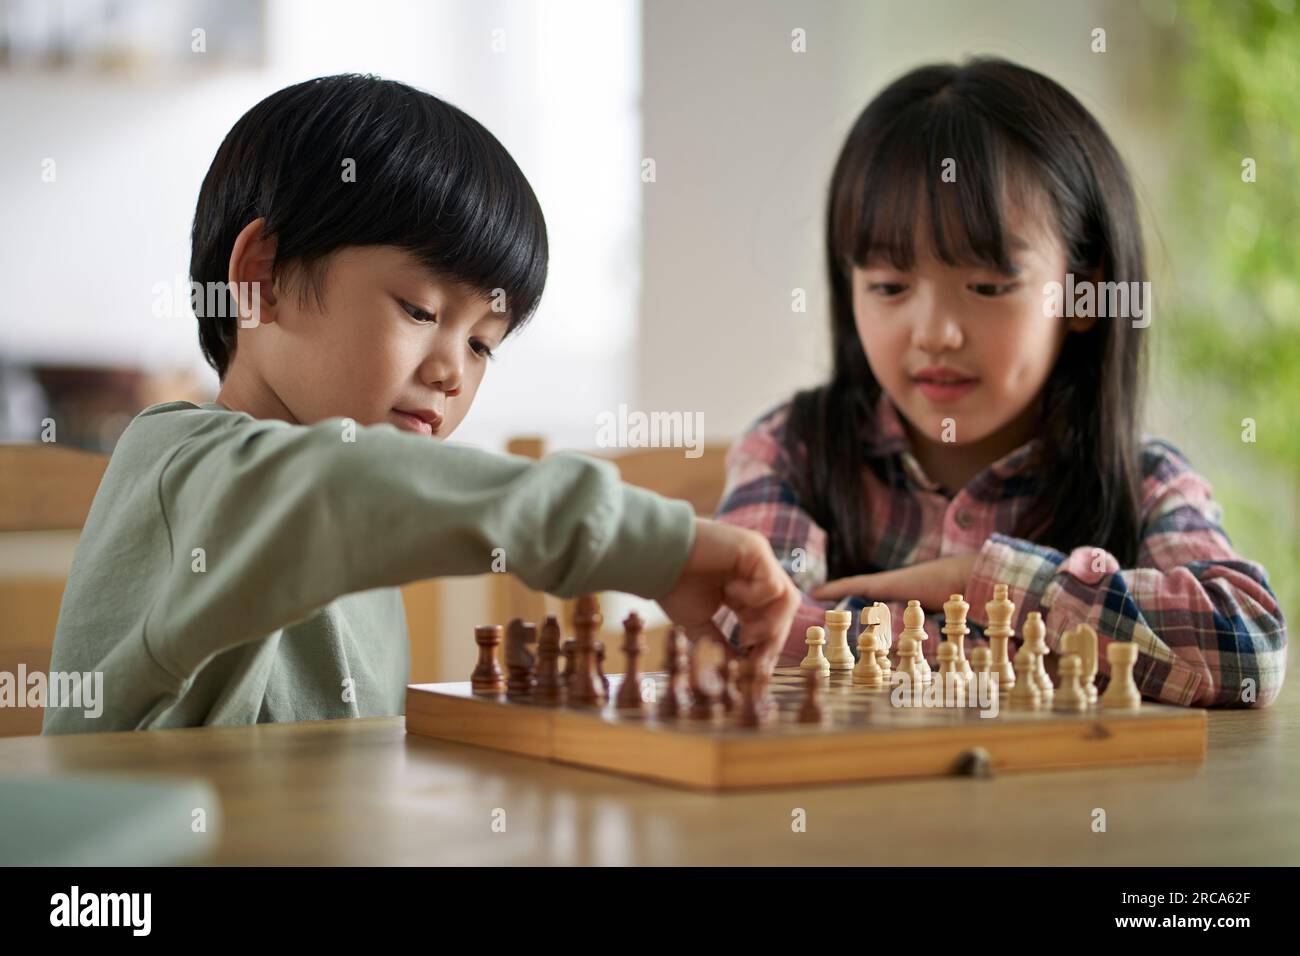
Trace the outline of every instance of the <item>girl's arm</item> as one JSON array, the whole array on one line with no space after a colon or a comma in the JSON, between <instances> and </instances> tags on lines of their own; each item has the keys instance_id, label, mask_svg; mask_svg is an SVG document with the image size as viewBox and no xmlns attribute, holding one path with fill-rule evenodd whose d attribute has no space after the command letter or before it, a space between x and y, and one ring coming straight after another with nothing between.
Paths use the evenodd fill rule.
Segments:
<instances>
[{"instance_id":1,"label":"girl's arm","mask_svg":"<svg viewBox=\"0 0 1300 956\"><path fill-rule=\"evenodd\" d=\"M1042 610L1050 635L1057 636L1082 621L1094 626L1101 638L1099 671L1108 675L1105 645L1108 640L1133 641L1140 649L1134 676L1143 694L1171 704L1198 706L1267 706L1277 697L1284 679L1286 660L1286 628L1281 611L1261 566L1237 556L1220 525L1220 509L1212 499L1210 487L1175 449L1161 442L1147 443L1142 532L1136 567L1123 570L1114 556L1100 548L1080 547L1066 554L1025 540L994 534L978 553L967 594L973 622L985 623L984 607L996 582L1008 582L1020 621L1028 611Z\"/></svg>"}]
</instances>

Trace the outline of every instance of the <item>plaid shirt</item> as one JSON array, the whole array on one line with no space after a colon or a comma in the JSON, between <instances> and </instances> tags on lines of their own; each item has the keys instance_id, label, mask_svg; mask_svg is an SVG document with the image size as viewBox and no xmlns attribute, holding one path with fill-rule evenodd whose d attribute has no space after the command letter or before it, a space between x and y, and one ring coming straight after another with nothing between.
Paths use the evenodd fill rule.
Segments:
<instances>
[{"instance_id":1,"label":"plaid shirt","mask_svg":"<svg viewBox=\"0 0 1300 956\"><path fill-rule=\"evenodd\" d=\"M1035 442L1028 443L995 462L952 497L927 478L910 450L898 412L883 395L872 430L863 438L868 526L865 552L872 562L861 573L899 568L948 555L978 553L965 596L970 605L968 641L981 640L994 583L1006 583L1017 609L1012 623L1018 633L1028 612L1042 611L1049 647L1056 652L1061 634L1083 621L1099 632L1099 674L1108 681L1107 644L1113 640L1135 642L1140 649L1134 676L1142 695L1179 706L1269 705L1282 687L1286 661L1285 622L1263 568L1236 555L1219 523L1221 514L1209 487L1173 446L1152 439L1144 442L1140 540L1136 567L1123 569L1113 555L1097 547L1078 547L1067 554L1012 535L1016 518L1027 506L1034 482L1028 473ZM778 662L795 665L804 657L806 627L823 623L828 608L850 609L856 621L870 597L820 603L807 595L827 580L827 529L817 526L796 498L790 478L792 465L782 442L788 406L781 406L762 417L728 453L726 486L718 519L763 533L805 597ZM927 617L926 657L935 660L943 620L941 612ZM734 614L723 609L716 623L735 640L737 628ZM889 603L896 632L900 625L903 603Z\"/></svg>"}]
</instances>

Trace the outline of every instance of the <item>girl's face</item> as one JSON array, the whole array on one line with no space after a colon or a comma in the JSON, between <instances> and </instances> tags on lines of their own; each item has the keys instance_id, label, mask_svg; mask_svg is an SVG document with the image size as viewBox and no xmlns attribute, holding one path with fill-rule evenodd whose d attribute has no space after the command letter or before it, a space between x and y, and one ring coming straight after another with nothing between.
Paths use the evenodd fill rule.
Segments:
<instances>
[{"instance_id":1,"label":"girl's face","mask_svg":"<svg viewBox=\"0 0 1300 956\"><path fill-rule=\"evenodd\" d=\"M1014 217L1010 242L1015 275L1002 274L993 268L950 266L936 259L931 249L920 250L910 271L899 270L884 259L872 258L852 271L853 305L857 330L873 374L913 430L931 441L965 445L993 438L995 444L1019 445L1032 434L1038 398L1054 365L1072 320L1044 315L1044 284L1064 281L1065 252L1054 230L1032 228L1023 217Z\"/></svg>"}]
</instances>

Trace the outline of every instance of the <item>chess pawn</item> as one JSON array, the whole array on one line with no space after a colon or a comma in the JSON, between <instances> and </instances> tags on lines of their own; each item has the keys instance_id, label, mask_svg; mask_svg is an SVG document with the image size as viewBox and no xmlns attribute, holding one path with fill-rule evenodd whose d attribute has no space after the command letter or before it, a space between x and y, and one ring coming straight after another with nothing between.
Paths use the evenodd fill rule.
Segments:
<instances>
[{"instance_id":1,"label":"chess pawn","mask_svg":"<svg viewBox=\"0 0 1300 956\"><path fill-rule=\"evenodd\" d=\"M965 676L961 671L955 644L951 641L946 641L940 644L937 654L939 665L938 679L940 692L938 696L940 706L965 706Z\"/></svg>"},{"instance_id":2,"label":"chess pawn","mask_svg":"<svg viewBox=\"0 0 1300 956\"><path fill-rule=\"evenodd\" d=\"M1101 708L1115 710L1139 709L1141 705L1141 695L1134 679L1133 672L1138 654L1137 644L1112 641L1107 645L1107 658L1110 664L1110 683L1100 699Z\"/></svg>"},{"instance_id":3,"label":"chess pawn","mask_svg":"<svg viewBox=\"0 0 1300 956\"><path fill-rule=\"evenodd\" d=\"M989 701L1000 699L1000 692L997 679L992 670L992 651L986 646L978 646L972 649L970 660L973 670L973 675L968 689L967 706L976 706L980 704L981 683L988 687Z\"/></svg>"},{"instance_id":4,"label":"chess pawn","mask_svg":"<svg viewBox=\"0 0 1300 956\"><path fill-rule=\"evenodd\" d=\"M1098 636L1096 631L1087 623L1080 623L1063 635L1061 641L1061 654L1077 654L1080 658L1080 678L1089 705L1096 705L1098 697L1095 684L1098 659Z\"/></svg>"},{"instance_id":5,"label":"chess pawn","mask_svg":"<svg viewBox=\"0 0 1300 956\"><path fill-rule=\"evenodd\" d=\"M822 627L813 625L807 628L806 635L807 654L800 664L800 673L807 673L811 672L823 677L828 677L831 672L831 664L823 652L823 647L827 643L825 633Z\"/></svg>"},{"instance_id":6,"label":"chess pawn","mask_svg":"<svg viewBox=\"0 0 1300 956\"><path fill-rule=\"evenodd\" d=\"M804 694L798 716L798 722L806 724L821 724L826 721L827 713L821 699L821 680L819 675L812 671L804 671Z\"/></svg>"},{"instance_id":7,"label":"chess pawn","mask_svg":"<svg viewBox=\"0 0 1300 956\"><path fill-rule=\"evenodd\" d=\"M1087 697L1082 685L1080 677L1082 666L1080 657L1075 654L1068 654L1060 659L1058 667L1059 686L1052 705L1052 710L1060 712L1081 712L1087 709L1088 704Z\"/></svg>"},{"instance_id":8,"label":"chess pawn","mask_svg":"<svg viewBox=\"0 0 1300 956\"><path fill-rule=\"evenodd\" d=\"M850 671L854 668L855 660L848 644L847 633L852 624L852 612L847 610L826 610L825 615L825 625L827 634L825 656L831 671Z\"/></svg>"},{"instance_id":9,"label":"chess pawn","mask_svg":"<svg viewBox=\"0 0 1300 956\"><path fill-rule=\"evenodd\" d=\"M1030 649L1035 659L1031 673L1041 696L1043 705L1050 706L1054 689L1044 663L1048 650L1045 640L1046 629L1040 612L1035 611L1028 614L1023 630L1024 640L1022 650L1026 647ZM1017 655L1017 673L1020 674L1019 659Z\"/></svg>"},{"instance_id":10,"label":"chess pawn","mask_svg":"<svg viewBox=\"0 0 1300 956\"><path fill-rule=\"evenodd\" d=\"M888 650L892 643L892 635L882 638L881 646L876 650L876 659L881 671L881 680L882 686L888 686L892 677L892 664L888 656Z\"/></svg>"},{"instance_id":11,"label":"chess pawn","mask_svg":"<svg viewBox=\"0 0 1300 956\"><path fill-rule=\"evenodd\" d=\"M1042 703L1041 694L1033 677L1036 660L1034 653L1026 645L1021 647L1015 658L1016 678L1008 699L1008 706L1014 710L1039 710Z\"/></svg>"},{"instance_id":12,"label":"chess pawn","mask_svg":"<svg viewBox=\"0 0 1300 956\"><path fill-rule=\"evenodd\" d=\"M997 677L1000 695L1005 696L1009 693L1015 682L1015 672L1008 657L1008 642L1014 632L1010 625L1010 621L1015 609L1015 604L1008 599L1009 587L1005 584L995 584L992 601L986 603L988 626L985 631L992 655L992 669Z\"/></svg>"},{"instance_id":13,"label":"chess pawn","mask_svg":"<svg viewBox=\"0 0 1300 956\"><path fill-rule=\"evenodd\" d=\"M927 636L924 626L925 615L918 600L910 600L904 610L903 619L904 626L899 638L900 650L905 636L914 642L913 657L913 665L916 671L914 681L923 684L931 683L932 675L929 665L925 658L923 649Z\"/></svg>"},{"instance_id":14,"label":"chess pawn","mask_svg":"<svg viewBox=\"0 0 1300 956\"><path fill-rule=\"evenodd\" d=\"M922 678L916 658L919 656L919 647L915 638L905 632L899 636L897 653L898 667L894 678L896 682L906 679L909 685L909 692L913 694L922 683Z\"/></svg>"},{"instance_id":15,"label":"chess pawn","mask_svg":"<svg viewBox=\"0 0 1300 956\"><path fill-rule=\"evenodd\" d=\"M503 628L499 625L476 626L474 634L479 654L476 666L471 676L471 688L473 693L493 694L505 691L505 679L497 660L497 650L503 639Z\"/></svg>"},{"instance_id":16,"label":"chess pawn","mask_svg":"<svg viewBox=\"0 0 1300 956\"><path fill-rule=\"evenodd\" d=\"M880 690L883 685L883 674L878 661L877 655L879 644L877 633L880 627L880 622L869 619L868 608L863 608L860 618L862 625L858 644L859 658L853 672L852 682L869 690Z\"/></svg>"},{"instance_id":17,"label":"chess pawn","mask_svg":"<svg viewBox=\"0 0 1300 956\"><path fill-rule=\"evenodd\" d=\"M944 603L945 623L941 631L955 646L958 670L968 682L973 674L971 667L965 655L964 641L970 630L966 623L969 610L969 605L961 594L951 594L949 600Z\"/></svg>"}]
</instances>

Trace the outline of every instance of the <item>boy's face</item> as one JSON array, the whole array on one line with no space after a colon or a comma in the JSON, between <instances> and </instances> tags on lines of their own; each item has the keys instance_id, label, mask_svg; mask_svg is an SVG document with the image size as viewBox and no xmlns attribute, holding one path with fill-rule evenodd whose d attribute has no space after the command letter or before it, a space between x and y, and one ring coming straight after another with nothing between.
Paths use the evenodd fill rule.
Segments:
<instances>
[{"instance_id":1,"label":"boy's face","mask_svg":"<svg viewBox=\"0 0 1300 956\"><path fill-rule=\"evenodd\" d=\"M988 268L950 267L929 251L920 252L910 271L901 271L879 259L852 270L853 304L857 329L873 374L913 430L931 441L962 445L994 438L996 444L1020 444L1032 431L1037 399L1047 381L1070 328L1066 319L1044 315L1044 284L1064 281L1065 252L1058 238L1020 222L1011 224L1020 240L1012 258L1019 271L1012 277Z\"/></svg>"},{"instance_id":2,"label":"boy's face","mask_svg":"<svg viewBox=\"0 0 1300 956\"><path fill-rule=\"evenodd\" d=\"M455 430L469 411L491 355L508 329L506 314L491 310L492 300L457 284L439 280L406 251L388 245L340 248L327 259L319 304L313 296L300 296L294 282L286 289L277 284L273 303L262 302L259 326L239 329L236 354L222 389L256 417L279 417L307 425L331 417L348 417L363 425L386 423L417 433L445 439Z\"/></svg>"}]
</instances>

